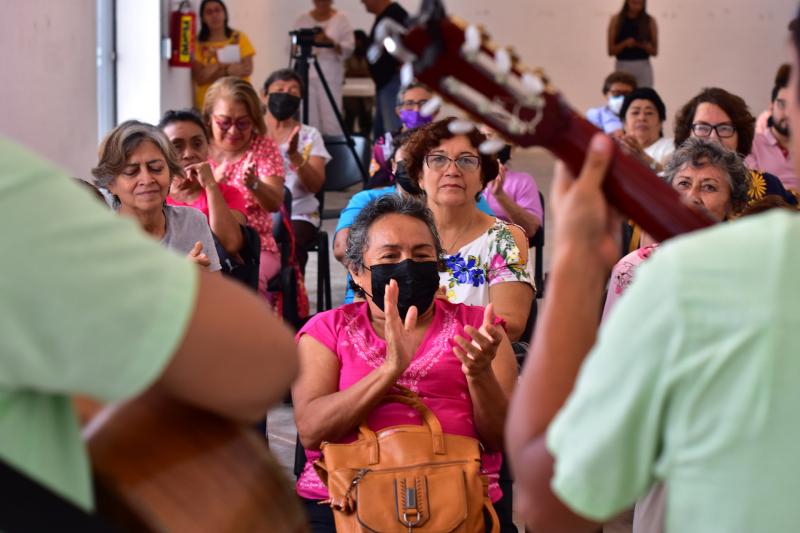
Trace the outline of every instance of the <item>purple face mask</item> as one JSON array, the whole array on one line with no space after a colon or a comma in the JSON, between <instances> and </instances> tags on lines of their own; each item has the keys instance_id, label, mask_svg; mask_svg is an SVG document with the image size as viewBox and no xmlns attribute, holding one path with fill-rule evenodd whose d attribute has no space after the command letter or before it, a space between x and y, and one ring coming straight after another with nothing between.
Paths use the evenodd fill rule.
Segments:
<instances>
[{"instance_id":1,"label":"purple face mask","mask_svg":"<svg viewBox=\"0 0 800 533\"><path fill-rule=\"evenodd\" d=\"M417 110L400 110L400 117L403 124L406 129L415 129L428 124L433 120L433 116L424 116Z\"/></svg>"}]
</instances>

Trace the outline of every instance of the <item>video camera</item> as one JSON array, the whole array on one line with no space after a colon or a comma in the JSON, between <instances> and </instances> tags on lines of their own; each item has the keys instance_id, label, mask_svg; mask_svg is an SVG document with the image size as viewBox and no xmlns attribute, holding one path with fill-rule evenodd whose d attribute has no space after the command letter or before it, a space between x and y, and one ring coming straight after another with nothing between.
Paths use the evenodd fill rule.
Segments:
<instances>
[{"instance_id":1,"label":"video camera","mask_svg":"<svg viewBox=\"0 0 800 533\"><path fill-rule=\"evenodd\" d=\"M303 47L304 46L320 46L315 41L315 36L323 31L321 27L315 27L311 28L302 28L288 32L292 39L292 44Z\"/></svg>"}]
</instances>

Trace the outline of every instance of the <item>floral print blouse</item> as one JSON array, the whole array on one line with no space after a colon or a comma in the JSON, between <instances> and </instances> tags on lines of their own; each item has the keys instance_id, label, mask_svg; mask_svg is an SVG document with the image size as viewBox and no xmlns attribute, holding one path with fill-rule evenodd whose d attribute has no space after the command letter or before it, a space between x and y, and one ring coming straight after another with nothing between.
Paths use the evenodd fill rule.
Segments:
<instances>
[{"instance_id":1,"label":"floral print blouse","mask_svg":"<svg viewBox=\"0 0 800 533\"><path fill-rule=\"evenodd\" d=\"M520 252L508 224L497 218L494 224L485 233L463 247L454 254L445 256L444 263L445 271L440 272L440 284L445 287L447 298L451 303L485 306L489 303L489 288L494 285L509 282L521 282L533 285L527 263L522 261Z\"/></svg>"}]
</instances>

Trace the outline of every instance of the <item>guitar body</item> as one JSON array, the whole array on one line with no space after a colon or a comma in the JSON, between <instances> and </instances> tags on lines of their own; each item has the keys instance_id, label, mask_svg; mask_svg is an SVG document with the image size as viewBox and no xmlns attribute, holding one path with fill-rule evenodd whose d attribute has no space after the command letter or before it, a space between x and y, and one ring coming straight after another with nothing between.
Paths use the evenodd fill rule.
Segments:
<instances>
[{"instance_id":1,"label":"guitar body","mask_svg":"<svg viewBox=\"0 0 800 533\"><path fill-rule=\"evenodd\" d=\"M270 455L265 440L253 430L222 418L173 401L150 391L133 401L106 409L95 416L84 430L93 468L98 515L121 531L162 532L307 532L306 521L298 500L283 470Z\"/></svg>"}]
</instances>

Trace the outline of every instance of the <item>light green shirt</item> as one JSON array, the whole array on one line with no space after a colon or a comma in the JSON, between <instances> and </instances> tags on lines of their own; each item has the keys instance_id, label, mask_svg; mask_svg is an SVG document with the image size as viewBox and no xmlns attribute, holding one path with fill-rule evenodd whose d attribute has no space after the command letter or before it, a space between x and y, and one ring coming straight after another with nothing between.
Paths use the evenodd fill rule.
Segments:
<instances>
[{"instance_id":1,"label":"light green shirt","mask_svg":"<svg viewBox=\"0 0 800 533\"><path fill-rule=\"evenodd\" d=\"M85 509L93 507L88 461L71 404L71 394L82 393L107 401L133 396L158 377L179 343L193 309L198 278L197 269L143 234L133 221L115 215L63 173L18 146L0 138L0 350L0 458Z\"/></svg>"},{"instance_id":2,"label":"light green shirt","mask_svg":"<svg viewBox=\"0 0 800 533\"><path fill-rule=\"evenodd\" d=\"M665 243L640 270L600 333L597 345L584 363L574 391L548 431L548 447L556 460L552 490L577 513L601 521L632 505L658 479L666 484L666 531L684 533L785 533L800 531L800 351L797 346L800 333L800 215L778 210Z\"/></svg>"}]
</instances>

